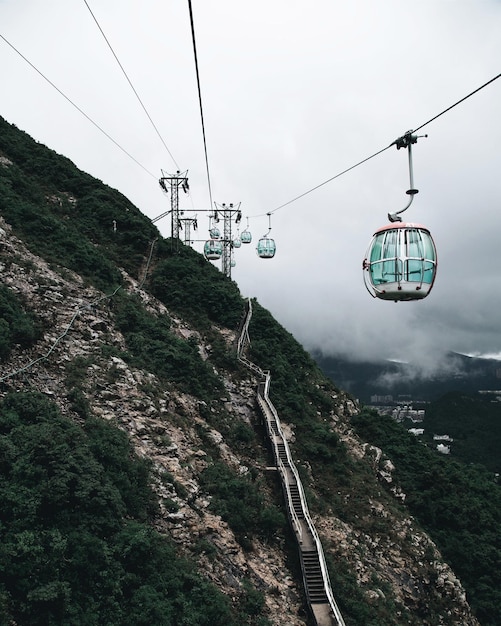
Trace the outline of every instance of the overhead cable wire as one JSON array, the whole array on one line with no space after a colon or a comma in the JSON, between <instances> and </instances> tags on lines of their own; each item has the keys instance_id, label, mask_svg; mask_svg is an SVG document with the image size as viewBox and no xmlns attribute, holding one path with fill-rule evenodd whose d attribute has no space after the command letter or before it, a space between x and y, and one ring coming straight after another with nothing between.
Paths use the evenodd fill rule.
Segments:
<instances>
[{"instance_id":1,"label":"overhead cable wire","mask_svg":"<svg viewBox=\"0 0 501 626\"><path fill-rule=\"evenodd\" d=\"M248 217L262 217L266 215L272 214L281 209L291 204L327 184L377 156L396 144L398 140L394 140L391 144L368 157L362 160L325 181L317 185L270 211L261 214L250 216ZM426 122L408 133L413 133L417 132L446 113L501 77L501 73L500 73L452 105L448 107L440 113L436 115Z\"/></svg>"},{"instance_id":2,"label":"overhead cable wire","mask_svg":"<svg viewBox=\"0 0 501 626\"><path fill-rule=\"evenodd\" d=\"M201 89L196 42L193 13L191 0L188 0L190 19L192 37L196 75L199 100L200 113L204 148L208 187L211 209L213 206L212 192L207 149L207 145L203 110Z\"/></svg>"},{"instance_id":3,"label":"overhead cable wire","mask_svg":"<svg viewBox=\"0 0 501 626\"><path fill-rule=\"evenodd\" d=\"M101 26L86 0L83 0L85 4L96 24L125 77L140 104L148 118L155 131L178 170L181 168L179 166L163 138L139 95L128 75L113 48L110 42L106 36Z\"/></svg>"},{"instance_id":4,"label":"overhead cable wire","mask_svg":"<svg viewBox=\"0 0 501 626\"><path fill-rule=\"evenodd\" d=\"M452 105L420 126L414 129L412 132L416 132L420 130L432 122L452 109L472 96L493 82L501 77L501 73L500 73L476 89L475 90Z\"/></svg>"},{"instance_id":5,"label":"overhead cable wire","mask_svg":"<svg viewBox=\"0 0 501 626\"><path fill-rule=\"evenodd\" d=\"M265 214L271 213L272 214L316 190L359 166L377 156L391 147L392 147L393 143L386 147L341 172L294 198Z\"/></svg>"},{"instance_id":6,"label":"overhead cable wire","mask_svg":"<svg viewBox=\"0 0 501 626\"><path fill-rule=\"evenodd\" d=\"M26 57L9 41L0 33L0 38L4 41L50 85L62 96L80 113L90 122L117 147L147 173L155 179L158 178L151 172L124 148L74 102L48 78Z\"/></svg>"}]
</instances>

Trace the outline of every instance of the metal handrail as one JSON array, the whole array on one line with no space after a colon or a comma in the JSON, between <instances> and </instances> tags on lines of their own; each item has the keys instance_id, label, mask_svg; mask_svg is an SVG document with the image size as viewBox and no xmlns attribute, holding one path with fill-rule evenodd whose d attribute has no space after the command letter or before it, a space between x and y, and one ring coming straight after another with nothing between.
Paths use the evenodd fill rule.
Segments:
<instances>
[{"instance_id":1,"label":"metal handrail","mask_svg":"<svg viewBox=\"0 0 501 626\"><path fill-rule=\"evenodd\" d=\"M237 345L237 357L245 365L264 379L264 384L258 386L258 403L265 418L268 432L273 445L278 469L282 477L282 484L287 495L287 504L293 524L296 528L299 542L301 545L303 534L303 527L293 506L286 466L280 458L276 441L274 435L272 438L271 418L275 421L278 434L284 446L289 468L293 475L297 485L302 509L307 527L313 539L319 559L324 588L332 614L337 622L337 626L345 626L345 623L335 601L331 586L324 553L321 542L310 515L302 483L292 458L289 446L281 426L277 411L269 398L269 390L271 377L269 372L265 372L243 356L244 346L250 344L248 328L252 314L251 300L249 298L246 318Z\"/></svg>"},{"instance_id":2,"label":"metal handrail","mask_svg":"<svg viewBox=\"0 0 501 626\"><path fill-rule=\"evenodd\" d=\"M332 611L337 621L339 626L346 626L335 600L332 590L322 545L312 519L310 515L302 483L292 458L289 446L281 427L280 421L276 410L268 396L268 392L270 380L270 376L268 374L265 386L265 395L264 399L274 418L277 424L277 429L283 442L284 443L289 467L295 478L298 489L306 524L315 544L318 556L324 584L324 589Z\"/></svg>"},{"instance_id":3,"label":"metal handrail","mask_svg":"<svg viewBox=\"0 0 501 626\"><path fill-rule=\"evenodd\" d=\"M258 393L258 402L267 422L267 428L273 446L278 469L282 477L282 484L286 494L290 515L298 537L299 542L302 543L303 533L303 529L301 523L293 505L292 494L290 488L290 484L287 478L286 466L280 458L278 451L278 447L272 435L272 431L269 418L269 408L264 398ZM282 440L284 436L281 434Z\"/></svg>"}]
</instances>

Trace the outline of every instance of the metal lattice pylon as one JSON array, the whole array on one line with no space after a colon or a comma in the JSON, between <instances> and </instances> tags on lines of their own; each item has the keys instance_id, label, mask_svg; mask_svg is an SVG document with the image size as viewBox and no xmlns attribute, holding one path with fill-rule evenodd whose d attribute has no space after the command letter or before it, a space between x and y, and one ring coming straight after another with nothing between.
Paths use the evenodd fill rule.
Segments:
<instances>
[{"instance_id":1,"label":"metal lattice pylon","mask_svg":"<svg viewBox=\"0 0 501 626\"><path fill-rule=\"evenodd\" d=\"M165 174L162 170L162 177L158 180L161 187L166 193L171 192L171 237L178 240L181 226L180 221L179 198L179 188L181 187L186 194L189 189L187 174L187 171L183 172L177 171L175 175Z\"/></svg>"},{"instance_id":2,"label":"metal lattice pylon","mask_svg":"<svg viewBox=\"0 0 501 626\"><path fill-rule=\"evenodd\" d=\"M228 206L224 203L219 207L223 217L223 236L221 241L223 245L222 262L222 273L231 279L233 243L232 232L232 222L239 223L241 219L240 202L236 206L231 202Z\"/></svg>"}]
</instances>

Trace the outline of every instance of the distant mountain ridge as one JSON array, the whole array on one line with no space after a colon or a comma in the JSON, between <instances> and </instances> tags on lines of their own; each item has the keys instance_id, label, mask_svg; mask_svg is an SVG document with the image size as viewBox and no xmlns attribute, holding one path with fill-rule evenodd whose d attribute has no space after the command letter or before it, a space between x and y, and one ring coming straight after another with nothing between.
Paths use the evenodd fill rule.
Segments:
<instances>
[{"instance_id":1,"label":"distant mountain ridge","mask_svg":"<svg viewBox=\"0 0 501 626\"><path fill-rule=\"evenodd\" d=\"M395 401L430 402L451 391L461 391L467 393L475 393L481 390L494 390L501 389L501 362L494 359L472 357L453 352L446 353L433 373L427 371L412 363L401 363L393 361L370 362L366 361L352 361L338 355L324 355L317 351L312 351L312 356L324 373L330 378L364 404L375 404L373 396L392 396Z\"/></svg>"}]
</instances>

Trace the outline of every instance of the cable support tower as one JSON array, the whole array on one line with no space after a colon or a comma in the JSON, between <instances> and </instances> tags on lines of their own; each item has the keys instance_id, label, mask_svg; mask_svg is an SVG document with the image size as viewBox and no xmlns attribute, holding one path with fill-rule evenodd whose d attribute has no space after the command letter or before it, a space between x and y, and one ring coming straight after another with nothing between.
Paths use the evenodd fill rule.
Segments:
<instances>
[{"instance_id":1,"label":"cable support tower","mask_svg":"<svg viewBox=\"0 0 501 626\"><path fill-rule=\"evenodd\" d=\"M167 174L162 169L162 175L159 181L159 185L166 194L168 194L170 190L171 209L154 220L155 221L170 213L171 215L171 236L174 241L179 241L179 234L181 226L180 217L181 213L179 207L179 187L186 193L188 193L189 189L187 174L187 170L184 172L177 171L176 174Z\"/></svg>"},{"instance_id":2,"label":"cable support tower","mask_svg":"<svg viewBox=\"0 0 501 626\"><path fill-rule=\"evenodd\" d=\"M233 246L232 223L239 224L242 218L240 207L241 203L234 205L233 203L227 204L223 203L220 205L216 205L216 209L214 215L215 220L219 221L219 213L222 213L223 223L223 236L221 240L223 247L221 260L222 264L222 273L231 279L231 273L232 265L234 265L233 252L234 244Z\"/></svg>"},{"instance_id":3,"label":"cable support tower","mask_svg":"<svg viewBox=\"0 0 501 626\"><path fill-rule=\"evenodd\" d=\"M181 217L179 220L181 230L184 230L184 244L190 246L192 245L193 241L191 236L191 232L192 228L195 232L198 228L198 222L196 214L195 217Z\"/></svg>"}]
</instances>

